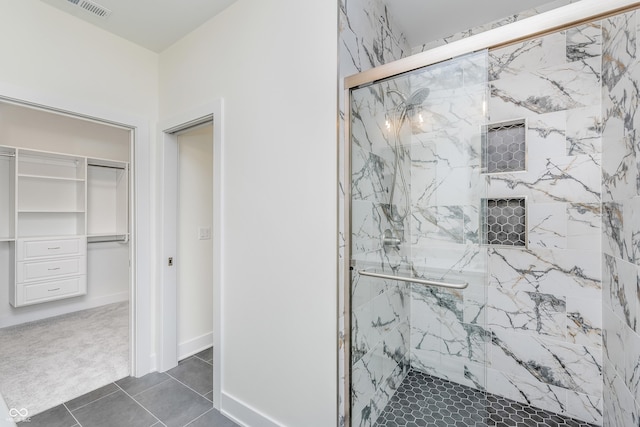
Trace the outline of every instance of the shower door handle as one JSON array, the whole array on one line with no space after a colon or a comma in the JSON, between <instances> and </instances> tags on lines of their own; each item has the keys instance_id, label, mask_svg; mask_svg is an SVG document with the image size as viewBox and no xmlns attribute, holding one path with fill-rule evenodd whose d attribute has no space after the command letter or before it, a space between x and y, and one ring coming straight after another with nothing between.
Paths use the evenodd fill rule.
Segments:
<instances>
[{"instance_id":1,"label":"shower door handle","mask_svg":"<svg viewBox=\"0 0 640 427\"><path fill-rule=\"evenodd\" d=\"M430 286L440 287L444 288L453 289L464 289L468 287L468 282L460 283L453 283L441 282L417 278L385 274L381 273L376 273L365 270L358 270L358 274L371 277L383 279L396 280L419 284Z\"/></svg>"}]
</instances>

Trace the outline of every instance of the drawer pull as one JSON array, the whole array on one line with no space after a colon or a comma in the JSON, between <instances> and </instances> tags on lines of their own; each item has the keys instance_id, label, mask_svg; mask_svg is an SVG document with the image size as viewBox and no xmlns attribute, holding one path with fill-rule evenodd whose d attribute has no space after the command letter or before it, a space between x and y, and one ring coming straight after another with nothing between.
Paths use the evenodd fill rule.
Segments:
<instances>
[{"instance_id":1,"label":"drawer pull","mask_svg":"<svg viewBox=\"0 0 640 427\"><path fill-rule=\"evenodd\" d=\"M51 292L58 291L62 288L56 288L52 289L48 289L48 292Z\"/></svg>"},{"instance_id":2,"label":"drawer pull","mask_svg":"<svg viewBox=\"0 0 640 427\"><path fill-rule=\"evenodd\" d=\"M48 271L53 271L60 270L60 267L57 267L53 268L49 268Z\"/></svg>"},{"instance_id":3,"label":"drawer pull","mask_svg":"<svg viewBox=\"0 0 640 427\"><path fill-rule=\"evenodd\" d=\"M58 250L62 247L57 246L59 247L49 247L48 250Z\"/></svg>"}]
</instances>

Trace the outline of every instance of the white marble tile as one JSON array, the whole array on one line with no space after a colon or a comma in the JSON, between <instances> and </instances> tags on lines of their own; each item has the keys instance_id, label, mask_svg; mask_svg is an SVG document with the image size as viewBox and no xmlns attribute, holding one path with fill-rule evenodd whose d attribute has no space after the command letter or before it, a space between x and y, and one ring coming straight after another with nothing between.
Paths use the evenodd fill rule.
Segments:
<instances>
[{"instance_id":1,"label":"white marble tile","mask_svg":"<svg viewBox=\"0 0 640 427\"><path fill-rule=\"evenodd\" d=\"M518 76L525 72L543 69L553 66L561 65L567 63L565 31L550 34L539 38L528 40L524 42L493 50L490 53L490 61L489 78L491 81L512 76Z\"/></svg>"},{"instance_id":2,"label":"white marble tile","mask_svg":"<svg viewBox=\"0 0 640 427\"><path fill-rule=\"evenodd\" d=\"M542 249L530 250L508 249L491 249L489 257L489 285L513 291L521 291L536 292L567 296L579 296L593 298L600 298L601 287L600 278L600 253L596 251L552 250Z\"/></svg>"},{"instance_id":3,"label":"white marble tile","mask_svg":"<svg viewBox=\"0 0 640 427\"><path fill-rule=\"evenodd\" d=\"M380 238L384 229L388 227L388 222L384 216L379 205L370 201L358 200L353 200L352 203L351 215L352 219L351 226L351 249L352 253L364 253L380 249Z\"/></svg>"},{"instance_id":4,"label":"white marble tile","mask_svg":"<svg viewBox=\"0 0 640 427\"><path fill-rule=\"evenodd\" d=\"M411 245L417 245L422 244L427 245L434 241L438 241L454 243L463 243L464 239L464 213L463 206L431 206L429 207L416 207L413 209L412 222Z\"/></svg>"},{"instance_id":5,"label":"white marble tile","mask_svg":"<svg viewBox=\"0 0 640 427\"><path fill-rule=\"evenodd\" d=\"M540 158L559 157L567 156L566 144L567 136L567 116L568 112L563 110L542 114L527 114L527 154L529 158L534 157Z\"/></svg>"},{"instance_id":6,"label":"white marble tile","mask_svg":"<svg viewBox=\"0 0 640 427\"><path fill-rule=\"evenodd\" d=\"M572 391L573 390L567 390L567 405L565 414L571 417L601 426L603 422L603 399L602 395L589 395Z\"/></svg>"},{"instance_id":7,"label":"white marble tile","mask_svg":"<svg viewBox=\"0 0 640 427\"><path fill-rule=\"evenodd\" d=\"M527 221L529 244L528 248L546 248L567 249L568 221L567 203L529 203L527 207Z\"/></svg>"},{"instance_id":8,"label":"white marble tile","mask_svg":"<svg viewBox=\"0 0 640 427\"><path fill-rule=\"evenodd\" d=\"M559 202L578 203L599 203L601 182L600 175L600 160L599 156L580 155L546 159L538 158L530 158L527 173L508 173L491 176L489 182L489 193L490 197L528 196L531 203Z\"/></svg>"},{"instance_id":9,"label":"white marble tile","mask_svg":"<svg viewBox=\"0 0 640 427\"><path fill-rule=\"evenodd\" d=\"M600 103L600 58L593 58L583 61L579 61L542 70L525 71L514 77L491 81L491 95L489 105L492 121L502 121L524 116L534 113L538 114L596 105Z\"/></svg>"},{"instance_id":10,"label":"white marble tile","mask_svg":"<svg viewBox=\"0 0 640 427\"><path fill-rule=\"evenodd\" d=\"M590 58L597 57L602 55L602 30L600 22L596 21L575 27L570 28L566 30L566 44L567 50L566 52L568 61L582 61Z\"/></svg>"},{"instance_id":11,"label":"white marble tile","mask_svg":"<svg viewBox=\"0 0 640 427\"><path fill-rule=\"evenodd\" d=\"M637 301L638 295L637 288L638 280L637 276L638 270L636 265L605 254L603 266L603 295L605 294L606 302L610 303L613 313L625 322L632 330L636 330L638 323Z\"/></svg>"},{"instance_id":12,"label":"white marble tile","mask_svg":"<svg viewBox=\"0 0 640 427\"><path fill-rule=\"evenodd\" d=\"M610 89L614 87L636 57L637 46L636 43L636 12L629 12L629 13L617 15L603 20L602 30L603 32L603 82L606 87Z\"/></svg>"},{"instance_id":13,"label":"white marble tile","mask_svg":"<svg viewBox=\"0 0 640 427\"><path fill-rule=\"evenodd\" d=\"M625 244L624 235L624 229L623 204L614 202L604 202L602 205L602 223L603 231L602 247L603 253L622 259L628 259L628 251Z\"/></svg>"},{"instance_id":14,"label":"white marble tile","mask_svg":"<svg viewBox=\"0 0 640 427\"><path fill-rule=\"evenodd\" d=\"M592 106L567 110L566 115L566 155L592 154L600 154L602 151L602 120L601 105L597 104Z\"/></svg>"},{"instance_id":15,"label":"white marble tile","mask_svg":"<svg viewBox=\"0 0 640 427\"><path fill-rule=\"evenodd\" d=\"M604 152L602 158L602 184L603 202L620 201L637 195L636 180L638 173L636 167L636 157L632 139L628 137L624 138L614 138L605 136L604 140L607 148Z\"/></svg>"},{"instance_id":16,"label":"white marble tile","mask_svg":"<svg viewBox=\"0 0 640 427\"><path fill-rule=\"evenodd\" d=\"M488 324L491 330L501 329L535 335L544 335L561 339L565 339L567 326L567 309L564 297L559 297L549 294L544 294L535 292L521 291L512 292L504 289L490 287L488 291L487 314Z\"/></svg>"},{"instance_id":17,"label":"white marble tile","mask_svg":"<svg viewBox=\"0 0 640 427\"><path fill-rule=\"evenodd\" d=\"M640 197L636 196L624 201L623 208L623 215L626 220L623 226L623 231L625 246L627 249L628 261L637 265L640 265Z\"/></svg>"},{"instance_id":18,"label":"white marble tile","mask_svg":"<svg viewBox=\"0 0 640 427\"><path fill-rule=\"evenodd\" d=\"M361 359L352 366L351 377L351 399L352 421L356 422L356 425L372 425L371 414L371 400L374 396L381 382L382 374L382 368L380 361L367 355Z\"/></svg>"},{"instance_id":19,"label":"white marble tile","mask_svg":"<svg viewBox=\"0 0 640 427\"><path fill-rule=\"evenodd\" d=\"M485 271L487 263L487 256L486 249L474 244L459 245L455 244L439 243L441 244L421 245L416 245L411 248L412 261L416 276L434 279L442 279L449 278L454 281L467 280L469 276L477 276Z\"/></svg>"},{"instance_id":20,"label":"white marble tile","mask_svg":"<svg viewBox=\"0 0 640 427\"><path fill-rule=\"evenodd\" d=\"M598 298L584 298L573 296L567 298L566 304L567 326L567 340L572 343L597 348L602 348L602 301Z\"/></svg>"},{"instance_id":21,"label":"white marble tile","mask_svg":"<svg viewBox=\"0 0 640 427\"><path fill-rule=\"evenodd\" d=\"M619 372L624 376L625 369L625 365L624 354L625 356L626 329L622 320L617 317L606 305L603 310L603 334L604 354L613 368Z\"/></svg>"},{"instance_id":22,"label":"white marble tile","mask_svg":"<svg viewBox=\"0 0 640 427\"><path fill-rule=\"evenodd\" d=\"M525 378L533 377L538 381L588 394L598 395L602 390L602 359L601 352L587 347L549 340L524 334L497 330L492 330L491 368L498 368L503 372Z\"/></svg>"},{"instance_id":23,"label":"white marble tile","mask_svg":"<svg viewBox=\"0 0 640 427\"><path fill-rule=\"evenodd\" d=\"M602 229L602 217L600 204L577 203L567 205L567 249L577 249L592 248L595 250L600 244Z\"/></svg>"},{"instance_id":24,"label":"white marble tile","mask_svg":"<svg viewBox=\"0 0 640 427\"><path fill-rule=\"evenodd\" d=\"M487 391L516 401L557 413L562 413L566 410L567 390L563 388L540 382L533 378L529 377L520 377L515 375L511 375L497 369L488 369Z\"/></svg>"},{"instance_id":25,"label":"white marble tile","mask_svg":"<svg viewBox=\"0 0 640 427\"><path fill-rule=\"evenodd\" d=\"M604 416L603 425L607 427L630 426L636 426L640 421L638 407L631 394L625 385L624 380L610 365L605 368L604 383L604 388L606 391L604 394Z\"/></svg>"},{"instance_id":26,"label":"white marble tile","mask_svg":"<svg viewBox=\"0 0 640 427\"><path fill-rule=\"evenodd\" d=\"M640 400L640 335L633 331L627 328L625 346L625 383L636 401Z\"/></svg>"},{"instance_id":27,"label":"white marble tile","mask_svg":"<svg viewBox=\"0 0 640 427\"><path fill-rule=\"evenodd\" d=\"M463 293L463 322L467 324L477 325L486 327L487 323L487 290L473 289L471 290L465 290Z\"/></svg>"}]
</instances>

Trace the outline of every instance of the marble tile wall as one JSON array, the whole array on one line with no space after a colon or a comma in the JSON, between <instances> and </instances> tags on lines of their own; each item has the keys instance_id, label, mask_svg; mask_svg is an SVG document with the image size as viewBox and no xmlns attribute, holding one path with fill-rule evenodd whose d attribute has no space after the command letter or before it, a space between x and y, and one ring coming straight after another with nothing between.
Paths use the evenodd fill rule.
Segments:
<instances>
[{"instance_id":1,"label":"marble tile wall","mask_svg":"<svg viewBox=\"0 0 640 427\"><path fill-rule=\"evenodd\" d=\"M489 264L489 287L475 286L461 294L362 280L354 280L354 312L358 325L354 348L354 415L352 425L371 425L408 366L408 359L416 367L520 401L607 426L638 425L640 338L637 330L640 242L636 209L640 210L640 176L636 154L638 147L635 113L640 95L640 69L637 63L637 17L632 13L552 35L492 53L489 78L491 82L490 117L492 122L527 118L529 151L527 171L491 177L488 197L528 197L528 249L494 248L484 252L463 249L477 238L478 218L472 205L445 198L456 190L444 193L440 204L431 205L416 200L429 200L430 189L411 186L415 212L407 224L416 235L409 251L417 267L438 258L443 268L455 258L455 267ZM410 49L380 0L341 0L341 77L538 13L578 0L558 0L541 9L529 11L489 25ZM398 264L407 253L386 254L380 248L378 233L385 223L378 198L389 184L387 174L381 173L392 157L391 150L363 150L358 169L363 173L357 187L361 229L355 246L360 260L390 267ZM418 131L404 163L413 181L432 172L416 166L423 160L416 147L422 143ZM437 252L424 243L426 237L441 243ZM479 349L487 344L485 372ZM344 136L340 131L340 152L344 152ZM338 425L344 425L344 403ZM452 173L470 174L451 167ZM341 216L344 208L344 197L340 199ZM344 267L342 244L340 268ZM341 119L345 116L341 99Z\"/></svg>"},{"instance_id":2,"label":"marble tile wall","mask_svg":"<svg viewBox=\"0 0 640 427\"><path fill-rule=\"evenodd\" d=\"M446 282L469 282L469 287L461 292L417 285L412 286L410 327L411 367L451 381L484 389L486 380L484 372L486 340L486 317L483 310L485 289L486 251L480 247L479 218L486 182L482 174L481 156L482 130L486 122L487 84L487 54L482 52L432 66L415 74L411 81L410 88L428 87L431 91L424 105L423 122L414 127L411 137L411 171L412 211L410 241L412 271L415 276Z\"/></svg>"},{"instance_id":3,"label":"marble tile wall","mask_svg":"<svg viewBox=\"0 0 640 427\"><path fill-rule=\"evenodd\" d=\"M406 288L395 286L391 283L355 275L352 296L354 331L352 338L353 365L352 370L352 426L371 426L406 372L408 365L407 359L409 302ZM357 134L360 129L360 149L356 149L354 169L359 173L354 179L353 221L358 227L353 248L356 258L363 262L382 263L389 267L399 259L390 254L390 258L381 250L380 236L386 227L381 204L387 196L383 194L390 185L388 176L382 172L390 167L393 157L384 129L373 123L375 131L368 134L365 130L365 122L380 119L384 127L384 108L374 102L358 107L370 115L355 122ZM344 91L342 85L344 77L399 59L410 53L410 49L402 32L388 12L383 0L339 0L340 29L339 146L340 153L344 153L345 146L344 127ZM344 297L344 223L340 223L339 324L339 426L345 426L345 391L344 328L345 322ZM339 163L340 184L339 193L340 218L344 218L344 156L340 156ZM380 91L375 99L382 100Z\"/></svg>"},{"instance_id":4,"label":"marble tile wall","mask_svg":"<svg viewBox=\"0 0 640 427\"><path fill-rule=\"evenodd\" d=\"M639 139L638 128L640 117L637 113L640 96L640 57L638 53L638 27L640 20L639 12L633 12L612 17L603 21L603 44L604 54L602 96L603 100L603 121L602 188L603 207L602 218L602 245L604 360L604 425L612 427L640 424L640 326L638 322L640 271L639 243L640 229L640 174L638 160Z\"/></svg>"},{"instance_id":5,"label":"marble tile wall","mask_svg":"<svg viewBox=\"0 0 640 427\"><path fill-rule=\"evenodd\" d=\"M581 0L554 0L532 9L526 10L483 25L478 26L440 39L429 41L417 46L413 46L411 50L411 54L415 54L448 44L454 41L458 40L480 33L533 16L537 14L549 11L562 6L576 2Z\"/></svg>"},{"instance_id":6,"label":"marble tile wall","mask_svg":"<svg viewBox=\"0 0 640 427\"><path fill-rule=\"evenodd\" d=\"M599 22L570 29L490 52L489 71L490 86L489 119L491 123L525 119L527 124L527 171L490 175L488 194L490 198L526 197L528 213L528 248L489 248L489 283L486 309L489 337L487 391L597 424L602 424L602 384L603 380L600 253L602 134L601 102L602 30Z\"/></svg>"}]
</instances>

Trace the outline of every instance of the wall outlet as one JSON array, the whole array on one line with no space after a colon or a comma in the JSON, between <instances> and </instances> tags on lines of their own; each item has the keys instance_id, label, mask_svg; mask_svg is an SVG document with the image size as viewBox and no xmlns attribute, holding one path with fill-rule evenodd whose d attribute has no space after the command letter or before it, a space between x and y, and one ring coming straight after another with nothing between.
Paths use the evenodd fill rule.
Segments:
<instances>
[{"instance_id":1,"label":"wall outlet","mask_svg":"<svg viewBox=\"0 0 640 427\"><path fill-rule=\"evenodd\" d=\"M198 230L198 236L199 240L207 240L211 239L211 228L209 227L199 227Z\"/></svg>"}]
</instances>

